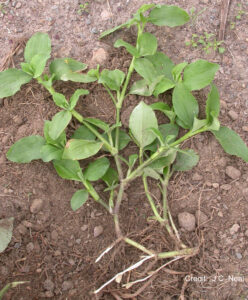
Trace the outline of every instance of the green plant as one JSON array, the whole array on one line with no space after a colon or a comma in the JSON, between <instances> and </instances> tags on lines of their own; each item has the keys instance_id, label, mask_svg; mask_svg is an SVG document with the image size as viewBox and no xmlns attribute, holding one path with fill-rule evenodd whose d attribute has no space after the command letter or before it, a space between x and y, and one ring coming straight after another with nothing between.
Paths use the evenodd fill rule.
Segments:
<instances>
[{"instance_id":1,"label":"green plant","mask_svg":"<svg viewBox=\"0 0 248 300\"><path fill-rule=\"evenodd\" d=\"M87 12L88 14L89 10L89 2L85 2L84 4L79 4L79 8L77 12L78 14L82 14L83 12Z\"/></svg>"},{"instance_id":2,"label":"green plant","mask_svg":"<svg viewBox=\"0 0 248 300\"><path fill-rule=\"evenodd\" d=\"M10 288L14 288L18 286L19 285L26 283L28 282L26 281L21 281L19 282L14 282L7 284L4 288L0 290L0 300L2 299L4 295Z\"/></svg>"},{"instance_id":3,"label":"green plant","mask_svg":"<svg viewBox=\"0 0 248 300\"><path fill-rule=\"evenodd\" d=\"M204 35L192 34L192 37L190 41L186 41L185 44L186 46L190 46L194 48L201 47L207 54L211 52L211 50L215 51L219 50L217 51L221 54L225 52L225 48L220 46L225 42L221 41L217 41L217 40L214 34L210 33L204 32Z\"/></svg>"},{"instance_id":4,"label":"green plant","mask_svg":"<svg viewBox=\"0 0 248 300\"><path fill-rule=\"evenodd\" d=\"M183 142L202 132L210 131L217 139L227 153L238 156L248 162L248 148L239 136L228 127L221 127L218 119L220 107L218 89L212 82L219 66L204 60L198 60L189 64L185 62L176 65L163 53L157 51L157 38L144 30L147 22L155 25L173 27L182 25L189 21L189 16L185 11L175 6L159 5L143 5L127 22L102 33L101 38L119 29L137 25L137 40L134 46L120 39L114 43L115 48L124 47L132 58L127 74L119 70L100 70L100 66L85 73L87 65L69 58L60 58L51 62L49 68L50 74L43 74L46 63L50 56L51 44L47 34L37 32L28 42L24 51L25 62L21 64L22 70L10 69L0 73L0 97L7 97L16 93L22 85L34 78L49 91L55 104L62 109L49 121L44 122L44 137L35 135L22 138L9 148L7 159L19 163L27 163L37 159L52 163L60 177L81 182L84 188L77 191L71 198L71 206L73 210L79 209L88 199L89 195L112 215L114 221L117 240L101 254L97 261L118 242L123 241L147 254L141 261L125 270L121 274L138 266L145 261L152 258L161 259L173 257L179 258L197 253L197 248L188 248L181 240L167 202L167 187L174 172L188 171L198 164L199 156L191 149L180 149ZM137 176L142 178L145 194L152 211L153 217L167 233L175 250L167 252L157 252L149 249L126 236L121 227L119 217L124 191ZM53 89L54 80L71 81L86 83L96 81L105 88L115 107L116 115L115 124L108 124L99 119L83 116L75 109L80 96L86 96L90 91L78 88L69 99ZM168 91L172 94L172 104L162 100L149 105L141 101L132 111L129 122L129 134L121 129L120 115L123 103L128 95L133 94L156 98ZM210 85L210 91L207 98L204 120L198 118L199 108L197 99L192 95L192 91L199 90ZM162 211L156 206L149 189L148 177L155 179L161 191ZM94 188L94 182L101 180L107 185L105 191L108 195L108 202L104 201ZM68 138L65 131L73 117L82 125ZM138 151L125 158L121 152L131 141L137 145ZM101 150L101 155L87 165L86 169L81 168L79 161L99 154ZM159 124L155 112L161 111L169 120L164 124ZM141 78L129 87L134 70ZM116 167L110 166L110 154ZM182 132L179 137L180 127Z\"/></svg>"},{"instance_id":5,"label":"green plant","mask_svg":"<svg viewBox=\"0 0 248 300\"><path fill-rule=\"evenodd\" d=\"M207 8L204 8L198 12L197 12L195 7L192 7L190 10L190 15L189 13L191 21L191 26L195 25L196 22L198 18L201 14L207 10Z\"/></svg>"},{"instance_id":6,"label":"green plant","mask_svg":"<svg viewBox=\"0 0 248 300\"><path fill-rule=\"evenodd\" d=\"M232 29L232 30L236 28L236 22L237 20L241 20L243 15L247 13L242 9L242 4L240 3L237 4L238 9L237 14L235 17L236 21L231 21L230 24L230 29Z\"/></svg>"}]
</instances>

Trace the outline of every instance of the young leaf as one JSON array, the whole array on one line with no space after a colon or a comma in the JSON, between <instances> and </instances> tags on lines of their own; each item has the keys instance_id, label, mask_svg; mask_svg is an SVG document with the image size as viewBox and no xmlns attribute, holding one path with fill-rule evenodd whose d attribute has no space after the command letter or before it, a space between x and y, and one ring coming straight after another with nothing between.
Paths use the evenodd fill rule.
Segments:
<instances>
[{"instance_id":1,"label":"young leaf","mask_svg":"<svg viewBox=\"0 0 248 300\"><path fill-rule=\"evenodd\" d=\"M13 227L14 218L12 217L10 218L0 219L0 253L2 253L7 247L10 242L12 237Z\"/></svg>"},{"instance_id":2,"label":"young leaf","mask_svg":"<svg viewBox=\"0 0 248 300\"><path fill-rule=\"evenodd\" d=\"M71 138L74 139L93 140L97 139L96 138L96 137L88 128L83 125L82 125L76 130L75 130Z\"/></svg>"},{"instance_id":3,"label":"young leaf","mask_svg":"<svg viewBox=\"0 0 248 300\"><path fill-rule=\"evenodd\" d=\"M218 131L212 130L211 131L214 135L225 151L228 154L237 156L241 158L245 161L248 162L248 148L244 142L238 134L234 131L228 128L223 126Z\"/></svg>"},{"instance_id":4,"label":"young leaf","mask_svg":"<svg viewBox=\"0 0 248 300\"><path fill-rule=\"evenodd\" d=\"M162 78L164 79L160 79L162 80L157 84L153 93L153 95L157 98L159 94L163 93L168 90L174 87L175 85L176 84L171 81L171 80L167 78Z\"/></svg>"},{"instance_id":5,"label":"young leaf","mask_svg":"<svg viewBox=\"0 0 248 300\"><path fill-rule=\"evenodd\" d=\"M21 70L15 69L8 69L0 73L0 99L6 97L12 96L13 95L20 89L21 85L22 85L29 82L32 78L33 77L26 73Z\"/></svg>"},{"instance_id":6,"label":"young leaf","mask_svg":"<svg viewBox=\"0 0 248 300\"><path fill-rule=\"evenodd\" d=\"M219 65L214 63L211 63L205 60L197 60L197 61L190 64L186 67L184 71L183 82L186 87L190 90L198 90L203 88L210 84L214 78L215 74L218 70L219 69Z\"/></svg>"},{"instance_id":7,"label":"young leaf","mask_svg":"<svg viewBox=\"0 0 248 300\"><path fill-rule=\"evenodd\" d=\"M70 110L73 110L76 105L78 101L80 96L84 95L88 95L89 93L89 91L84 89L77 89L71 97L70 100Z\"/></svg>"},{"instance_id":8,"label":"young leaf","mask_svg":"<svg viewBox=\"0 0 248 300\"><path fill-rule=\"evenodd\" d=\"M57 106L65 109L68 108L69 105L64 95L60 93L55 92L52 94L53 100Z\"/></svg>"},{"instance_id":9,"label":"young leaf","mask_svg":"<svg viewBox=\"0 0 248 300\"><path fill-rule=\"evenodd\" d=\"M63 155L63 159L79 160L84 159L90 157L94 155L101 149L103 143L99 142L86 140L72 139L67 142L67 143L65 147Z\"/></svg>"},{"instance_id":10,"label":"young leaf","mask_svg":"<svg viewBox=\"0 0 248 300\"><path fill-rule=\"evenodd\" d=\"M208 120L204 119L201 120L195 117L194 119L193 126L191 130L192 130L192 132L196 131L201 128L207 125L207 121Z\"/></svg>"},{"instance_id":11,"label":"young leaf","mask_svg":"<svg viewBox=\"0 0 248 300\"><path fill-rule=\"evenodd\" d=\"M168 141L169 144L173 142L175 142L174 141L178 135L179 132L179 128L177 124L161 124L163 125L159 125L159 129L163 137L165 143L169 135L175 137L171 139L169 143Z\"/></svg>"},{"instance_id":12,"label":"young leaf","mask_svg":"<svg viewBox=\"0 0 248 300\"><path fill-rule=\"evenodd\" d=\"M217 113L216 113L213 111L210 113L211 117L212 120L210 125L208 125L208 130L212 130L217 131L220 129L220 123L217 117L216 118Z\"/></svg>"},{"instance_id":13,"label":"young leaf","mask_svg":"<svg viewBox=\"0 0 248 300\"><path fill-rule=\"evenodd\" d=\"M130 44L126 42L121 39L120 39L116 40L116 41L114 45L115 48L124 47L125 47L128 52L133 56L137 58L141 56L140 55L138 51L135 47Z\"/></svg>"},{"instance_id":14,"label":"young leaf","mask_svg":"<svg viewBox=\"0 0 248 300\"><path fill-rule=\"evenodd\" d=\"M167 26L171 27L180 26L188 22L190 19L189 15L182 9L176 6L160 5L159 5L153 9L150 13L148 21L158 26Z\"/></svg>"},{"instance_id":15,"label":"young leaf","mask_svg":"<svg viewBox=\"0 0 248 300\"><path fill-rule=\"evenodd\" d=\"M143 171L145 176L150 177L157 180L160 178L159 174L153 169L149 167L145 167Z\"/></svg>"},{"instance_id":16,"label":"young leaf","mask_svg":"<svg viewBox=\"0 0 248 300\"><path fill-rule=\"evenodd\" d=\"M123 150L128 144L131 140L130 136L123 130L119 129L119 143L118 148L119 150ZM114 129L111 134L112 136L113 142L115 146L116 129Z\"/></svg>"},{"instance_id":17,"label":"young leaf","mask_svg":"<svg viewBox=\"0 0 248 300\"><path fill-rule=\"evenodd\" d=\"M174 88L173 93L172 100L174 109L176 114L180 120L182 120L186 127L187 128L192 128L194 120L194 116L195 118L198 114L199 110L198 104L195 98L187 88L181 83L180 83Z\"/></svg>"},{"instance_id":18,"label":"young leaf","mask_svg":"<svg viewBox=\"0 0 248 300\"><path fill-rule=\"evenodd\" d=\"M93 118L84 118L84 121L88 121L87 122L92 124L97 127L103 130L103 131L107 131L109 130L109 126L108 124L104 122L99 119Z\"/></svg>"},{"instance_id":19,"label":"young leaf","mask_svg":"<svg viewBox=\"0 0 248 300\"><path fill-rule=\"evenodd\" d=\"M181 74L184 69L187 65L189 63L185 62L182 62L184 63L181 63L177 65L173 68L171 72L172 72L172 75L175 82L180 82L181 76Z\"/></svg>"},{"instance_id":20,"label":"young leaf","mask_svg":"<svg viewBox=\"0 0 248 300\"><path fill-rule=\"evenodd\" d=\"M107 171L104 176L103 175L101 179L107 184L108 188L109 187L113 186L116 182L117 184L119 177L118 179L118 174L116 170L110 167L109 167Z\"/></svg>"},{"instance_id":21,"label":"young leaf","mask_svg":"<svg viewBox=\"0 0 248 300\"><path fill-rule=\"evenodd\" d=\"M138 156L137 154L133 154L129 156L129 168L132 169L135 164L136 160L137 162Z\"/></svg>"},{"instance_id":22,"label":"young leaf","mask_svg":"<svg viewBox=\"0 0 248 300\"><path fill-rule=\"evenodd\" d=\"M176 161L173 167L175 171L186 171L190 170L195 166L196 166L199 160L199 156L191 149L187 149L177 153Z\"/></svg>"},{"instance_id":23,"label":"young leaf","mask_svg":"<svg viewBox=\"0 0 248 300\"><path fill-rule=\"evenodd\" d=\"M36 55L32 57L30 64L31 67L33 71L33 78L36 78L40 76L43 72L45 68L47 60L50 58L50 55L44 54L36 54Z\"/></svg>"},{"instance_id":24,"label":"young leaf","mask_svg":"<svg viewBox=\"0 0 248 300\"><path fill-rule=\"evenodd\" d=\"M208 96L206 104L206 113L207 121L210 122L211 122L213 118L212 119L211 113L213 112L215 113L215 117L218 118L220 109L220 104L219 95L217 87L213 84L211 86L211 90Z\"/></svg>"},{"instance_id":25,"label":"young leaf","mask_svg":"<svg viewBox=\"0 0 248 300\"><path fill-rule=\"evenodd\" d=\"M49 126L49 136L54 140L58 139L58 138L62 133L65 129L71 120L72 116L71 112L67 111L60 111L53 117L51 122Z\"/></svg>"},{"instance_id":26,"label":"young leaf","mask_svg":"<svg viewBox=\"0 0 248 300\"><path fill-rule=\"evenodd\" d=\"M154 81L154 79L158 77L158 75L153 65L148 59L144 58L137 58L139 59L135 59L134 66L135 71L139 74L150 84Z\"/></svg>"},{"instance_id":27,"label":"young leaf","mask_svg":"<svg viewBox=\"0 0 248 300\"><path fill-rule=\"evenodd\" d=\"M45 140L43 137L34 135L32 136L25 137L19 140L11 146L6 155L9 160L14 162L21 163L28 163L32 161L33 160L40 159L42 158L41 151L42 146L45 144Z\"/></svg>"},{"instance_id":28,"label":"young leaf","mask_svg":"<svg viewBox=\"0 0 248 300\"><path fill-rule=\"evenodd\" d=\"M158 125L156 116L151 107L144 103L145 102L140 102L134 109L130 115L129 126L135 139L137 140L141 148L143 148L148 145L154 141L156 137L152 132L147 129L152 128L158 129Z\"/></svg>"},{"instance_id":29,"label":"young leaf","mask_svg":"<svg viewBox=\"0 0 248 300\"><path fill-rule=\"evenodd\" d=\"M32 59L37 55L41 55L42 57L47 59L50 57L51 49L51 41L47 33L43 33L39 32L35 34L34 34L28 41L25 48L24 54L25 60L27 63L31 63ZM35 61L38 62L38 61L39 60Z\"/></svg>"},{"instance_id":30,"label":"young leaf","mask_svg":"<svg viewBox=\"0 0 248 300\"><path fill-rule=\"evenodd\" d=\"M65 146L66 140L66 135L64 131L63 131L59 137L55 140L52 139L49 134L49 130L51 122L52 121L45 121L44 126L44 136L47 144L49 144L61 147L63 148Z\"/></svg>"},{"instance_id":31,"label":"young leaf","mask_svg":"<svg viewBox=\"0 0 248 300\"><path fill-rule=\"evenodd\" d=\"M97 78L96 77L85 74L77 73L87 68L87 65L84 64L80 62L73 60L69 58L60 58L53 61L52 61L49 67L50 71L50 73L55 75L54 78L56 80L70 81L86 83L92 82L97 80Z\"/></svg>"},{"instance_id":32,"label":"young leaf","mask_svg":"<svg viewBox=\"0 0 248 300\"><path fill-rule=\"evenodd\" d=\"M82 189L77 191L73 194L73 195L70 202L72 210L75 211L81 207L88 199L88 195L89 196L87 191Z\"/></svg>"},{"instance_id":33,"label":"young leaf","mask_svg":"<svg viewBox=\"0 0 248 300\"><path fill-rule=\"evenodd\" d=\"M173 110L171 109L169 105L168 105L163 102L156 102L150 105L150 106L153 110L157 110L162 112L169 118L171 122L173 122L175 118L175 114Z\"/></svg>"},{"instance_id":34,"label":"young leaf","mask_svg":"<svg viewBox=\"0 0 248 300\"><path fill-rule=\"evenodd\" d=\"M71 180L81 181L80 174L82 175L82 171L81 169L78 161L68 160L54 160L53 163L54 167L56 170L56 171L61 178Z\"/></svg>"},{"instance_id":35,"label":"young leaf","mask_svg":"<svg viewBox=\"0 0 248 300\"><path fill-rule=\"evenodd\" d=\"M150 33L146 32L144 33L142 33L138 41L138 51L140 55L141 56L155 55L157 48L157 40L155 36Z\"/></svg>"},{"instance_id":36,"label":"young leaf","mask_svg":"<svg viewBox=\"0 0 248 300\"><path fill-rule=\"evenodd\" d=\"M133 94L145 96L150 96L152 95L152 91L149 90L149 87L147 81L143 79L144 80L140 80L135 82L134 83L131 87L129 93L129 94Z\"/></svg>"},{"instance_id":37,"label":"young leaf","mask_svg":"<svg viewBox=\"0 0 248 300\"><path fill-rule=\"evenodd\" d=\"M22 71L26 73L32 77L34 76L34 72L32 68L29 63L21 63L21 67Z\"/></svg>"},{"instance_id":38,"label":"young leaf","mask_svg":"<svg viewBox=\"0 0 248 300\"><path fill-rule=\"evenodd\" d=\"M171 165L174 161L176 157L177 153L177 152L175 149L173 152L164 157L162 157L156 160L152 163L149 165L149 169L150 168L158 170L162 169L167 166Z\"/></svg>"},{"instance_id":39,"label":"young leaf","mask_svg":"<svg viewBox=\"0 0 248 300\"><path fill-rule=\"evenodd\" d=\"M112 71L104 69L101 73L98 82L104 84L105 84L112 90L119 91L121 86L122 85L125 78L125 74L121 71L117 69Z\"/></svg>"},{"instance_id":40,"label":"young leaf","mask_svg":"<svg viewBox=\"0 0 248 300\"><path fill-rule=\"evenodd\" d=\"M154 134L157 138L159 141L162 147L164 145L163 138L163 137L160 131L159 130L159 129L154 128L150 128L149 130L154 133Z\"/></svg>"},{"instance_id":41,"label":"young leaf","mask_svg":"<svg viewBox=\"0 0 248 300\"><path fill-rule=\"evenodd\" d=\"M128 28L133 24L136 22L132 19L128 20L128 21L113 28L109 29L105 31L100 35L100 39L118 30L126 27L127 28Z\"/></svg>"},{"instance_id":42,"label":"young leaf","mask_svg":"<svg viewBox=\"0 0 248 300\"><path fill-rule=\"evenodd\" d=\"M53 145L52 145L46 144L48 145L43 145L41 149L41 158L43 161L44 162L49 162L56 159L56 160L60 160L62 158L63 150L62 148L59 148Z\"/></svg>"},{"instance_id":43,"label":"young leaf","mask_svg":"<svg viewBox=\"0 0 248 300\"><path fill-rule=\"evenodd\" d=\"M146 60L147 58L153 65L158 75L163 75L167 78L173 80L173 78L171 72L174 66L174 63L170 60L168 56L161 52L156 52L154 55L150 56L146 56Z\"/></svg>"},{"instance_id":44,"label":"young leaf","mask_svg":"<svg viewBox=\"0 0 248 300\"><path fill-rule=\"evenodd\" d=\"M87 180L92 181L96 181L104 176L104 175L107 171L110 165L110 164L109 160L105 157L104 157L97 159L93 162L89 164L84 173L84 176Z\"/></svg>"}]
</instances>

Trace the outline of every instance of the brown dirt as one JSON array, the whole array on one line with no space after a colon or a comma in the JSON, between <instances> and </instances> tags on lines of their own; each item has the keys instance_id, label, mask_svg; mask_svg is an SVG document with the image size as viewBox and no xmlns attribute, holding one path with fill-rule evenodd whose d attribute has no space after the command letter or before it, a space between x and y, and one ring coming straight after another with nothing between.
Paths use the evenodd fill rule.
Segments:
<instances>
[{"instance_id":1,"label":"brown dirt","mask_svg":"<svg viewBox=\"0 0 248 300\"><path fill-rule=\"evenodd\" d=\"M79 185L59 178L51 164L44 164L39 161L28 164L15 164L7 161L5 155L9 147L19 138L32 134L42 134L43 121L51 118L56 110L47 92L32 81L13 97L0 101L0 152L0 218L15 216L13 239L5 252L0 255L0 289L10 281L30 281L6 293L5 299L22 300L50 298L55 299L96 299L91 292L114 275L138 260L140 253L129 246L119 245L98 264L94 262L99 253L116 239L112 220L104 210L91 200L76 213L71 211L69 200ZM191 299L248 299L248 188L248 166L239 159L226 155L210 134L204 134L192 140L187 144L197 150L201 158L197 168L183 174L175 174L169 187L169 204L176 223L178 214L185 211L193 214L200 209L207 217L207 221L191 233L180 229L183 241L190 246L200 245L199 254L186 260L180 260L161 270L145 287L143 283L128 290L123 289L120 284L113 282L97 299L123 299L117 294L139 294L132 299ZM123 34L130 42L133 38L133 31L119 32L102 42L98 42L96 33L124 21L145 1L90 1L89 12L77 15L78 1L11 1L5 5L6 14L1 18L0 55L3 63L17 40L23 40L36 31L47 31L52 39L54 57L70 56L90 64L93 50L104 47L109 57L101 64L103 68L120 68L125 72L129 59L124 51L119 52L111 46L116 38ZM221 57L218 53L205 54L199 49L189 49L183 43L194 33L213 32L218 36L220 1L200 0L166 1L166 3L180 5L188 11L194 6L198 9L208 8L197 20L196 24L173 29L148 27L159 39L159 48L169 55L176 63L202 58L221 64L216 80L222 100L221 122L237 131L248 144L248 135L246 130L248 109L248 71L247 66L248 25L247 14L237 23L233 31L227 23L225 43L227 51ZM126 192L127 196L122 208L121 221L125 231L151 249L155 247L165 251L171 248L168 239L158 226L147 220L152 213L145 202L140 180L135 180ZM110 123L114 121L114 111L111 101L99 86L93 84L86 87L92 92L78 106L78 110L84 115L97 117ZM124 104L123 124L128 117L129 108L134 106L141 100L151 103L153 99L130 96ZM243 10L247 11L247 1L232 1L227 22L234 21L237 14L237 3L243 3ZM143 266L122 279L124 283L147 275ZM58 83L55 89L70 94L79 85ZM233 181L225 172L227 166L232 166L240 170L241 176ZM36 199L41 199L43 203L41 210L35 214L30 212L30 205ZM22 61L23 53L21 47L8 63L17 65ZM103 233L95 238L93 234L95 226L103 226ZM227 114L232 109L238 114L237 120L232 120ZM155 182L151 181L151 192L156 196L158 191ZM136 149L131 143L124 153L129 154ZM156 270L164 261L155 263L150 270ZM208 92L204 91L199 95L201 103ZM101 184L96 184L96 189L103 190ZM76 124L72 122L68 135ZM187 275L193 275L189 281Z\"/></svg>"}]
</instances>

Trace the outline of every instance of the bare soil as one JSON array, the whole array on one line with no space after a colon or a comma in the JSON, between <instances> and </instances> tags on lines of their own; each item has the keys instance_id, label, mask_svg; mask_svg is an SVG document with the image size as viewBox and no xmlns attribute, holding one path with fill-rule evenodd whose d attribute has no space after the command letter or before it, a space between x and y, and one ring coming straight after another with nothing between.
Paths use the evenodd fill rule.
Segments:
<instances>
[{"instance_id":1,"label":"bare soil","mask_svg":"<svg viewBox=\"0 0 248 300\"><path fill-rule=\"evenodd\" d=\"M127 291L121 284L142 278L167 261L161 261L135 270L123 278L121 283L114 282L95 298L92 292L117 273L138 260L141 253L130 247L120 244L98 263L94 262L100 253L116 239L111 217L99 206L91 200L77 212L71 212L69 201L72 195L79 187L76 183L69 182L58 177L52 165L36 161L29 164L13 164L5 158L6 152L13 143L22 137L33 134L42 134L44 120L50 120L57 110L46 91L32 81L13 97L0 100L0 218L15 217L13 238L5 252L0 254L0 290L7 282L20 281L29 282L9 291L4 299L22 300L37 299L180 299L248 299L248 165L238 159L225 154L210 133L194 138L184 146L193 147L201 156L198 166L189 172L176 174L172 179L169 188L169 203L173 217L178 227L178 213L188 212L194 215L199 210L205 214L205 222L191 233L180 227L181 239L189 246L200 246L199 254L186 260L180 260L164 268L149 280L136 285ZM103 41L98 41L98 35L102 31L127 20L146 0L123 1L112 0L104 1L98 0L89 2L88 10L78 14L79 4L77 0L21 1L2 1L5 13L0 16L0 48L1 66L6 67L18 66L22 62L24 41L37 31L48 32L53 42L53 57L69 56L94 66L100 58L102 68L119 68L126 72L130 59L127 54L112 47L113 43L120 36L131 43L135 38L133 29L115 34ZM192 33L210 32L218 36L221 0L190 0L186 1L156 1L152 2L178 5L189 11L193 7L206 10L197 18L196 23L172 29L149 26L147 30L157 35L160 50L165 52L175 63L203 58L220 64L221 68L215 81L220 91L221 99L221 120L223 124L232 128L248 143L248 78L247 57L248 36L247 1L231 1L226 28L225 43L226 52L221 55L216 52L206 54L199 48L191 49L185 46L185 41L191 38ZM140 180L135 180L126 192L126 198L122 206L121 223L125 232L151 249L156 248L165 251L172 250L168 238L158 225L150 221L151 211L147 204ZM91 93L76 106L83 115L96 117L108 122L114 123L114 108L107 94L95 84L87 85ZM141 100L151 104L156 99L129 96L124 104L121 123L126 124L132 108ZM80 85L57 83L56 89L69 95ZM31 213L30 206L37 199L42 199L42 205L38 213ZM241 172L237 179L232 179L228 171L230 165ZM237 3L241 3L245 12L240 21L235 19L238 13ZM156 200L159 191L155 182L151 180L151 191ZM201 104L206 100L207 90L196 94ZM104 49L105 56L96 58L91 56L100 48ZM135 152L135 145L130 143L123 155ZM94 237L94 229L102 225L103 231L98 237ZM72 121L68 132L68 136L78 124ZM95 188L101 193L103 186L97 182ZM230 24L233 20L237 23L235 29L230 29Z\"/></svg>"}]
</instances>

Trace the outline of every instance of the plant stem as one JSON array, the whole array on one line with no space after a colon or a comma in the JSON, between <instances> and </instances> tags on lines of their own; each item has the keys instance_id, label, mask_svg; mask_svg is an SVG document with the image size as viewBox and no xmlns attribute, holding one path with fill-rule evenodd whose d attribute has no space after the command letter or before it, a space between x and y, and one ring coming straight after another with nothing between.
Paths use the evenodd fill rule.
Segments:
<instances>
[{"instance_id":1,"label":"plant stem","mask_svg":"<svg viewBox=\"0 0 248 300\"><path fill-rule=\"evenodd\" d=\"M162 252L157 254L157 258L160 259L168 258L176 256L189 255L193 255L197 253L198 249L196 248L185 248L187 249L178 250L167 252Z\"/></svg>"},{"instance_id":2,"label":"plant stem","mask_svg":"<svg viewBox=\"0 0 248 300\"><path fill-rule=\"evenodd\" d=\"M192 137L197 134L208 130L208 128L209 127L205 126L204 127L200 129L193 132L190 131L187 133L185 135L169 145L166 145L161 147L148 159L144 162L131 173L123 180L127 183L128 182L129 182L137 177L143 169L161 156L169 149L174 147L178 145L184 141Z\"/></svg>"},{"instance_id":3,"label":"plant stem","mask_svg":"<svg viewBox=\"0 0 248 300\"><path fill-rule=\"evenodd\" d=\"M112 100L115 106L116 106L117 103L116 100L111 91L104 83L103 85L104 87L108 93Z\"/></svg>"},{"instance_id":4,"label":"plant stem","mask_svg":"<svg viewBox=\"0 0 248 300\"><path fill-rule=\"evenodd\" d=\"M91 126L88 122L84 120L83 116L76 111L74 110L71 111L71 112L74 117L81 123L87 127L99 140L102 141L106 148L110 151L112 155L114 155L118 152L117 151L114 147L111 146L107 140L103 138L101 134Z\"/></svg>"},{"instance_id":5,"label":"plant stem","mask_svg":"<svg viewBox=\"0 0 248 300\"><path fill-rule=\"evenodd\" d=\"M114 209L114 213L113 211L114 217L115 227L116 233L118 238L122 237L122 234L120 229L119 218L119 211L123 195L125 184L121 181L117 198L116 203Z\"/></svg>"},{"instance_id":6,"label":"plant stem","mask_svg":"<svg viewBox=\"0 0 248 300\"><path fill-rule=\"evenodd\" d=\"M128 238L124 238L124 241L129 244L135 247L148 254L149 255L154 256L154 253L146 248L142 245Z\"/></svg>"},{"instance_id":7,"label":"plant stem","mask_svg":"<svg viewBox=\"0 0 248 300\"><path fill-rule=\"evenodd\" d=\"M144 175L141 177L143 178L143 182L146 195L153 212L158 222L163 223L164 223L164 219L162 218L158 212L154 202L152 198L148 189L147 177Z\"/></svg>"}]
</instances>

